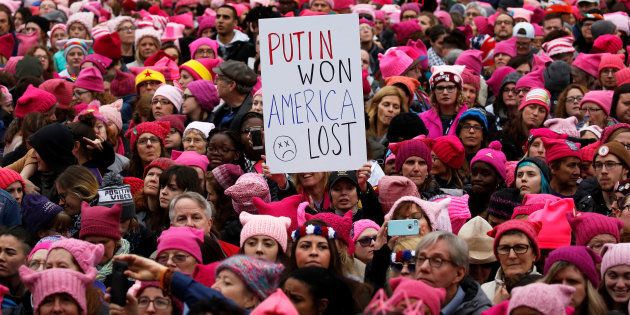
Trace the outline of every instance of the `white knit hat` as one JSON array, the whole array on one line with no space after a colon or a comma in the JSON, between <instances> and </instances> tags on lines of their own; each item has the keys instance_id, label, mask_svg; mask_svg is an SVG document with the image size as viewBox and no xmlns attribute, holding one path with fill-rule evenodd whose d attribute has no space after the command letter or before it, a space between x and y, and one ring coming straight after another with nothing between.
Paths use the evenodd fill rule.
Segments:
<instances>
[{"instance_id":1,"label":"white knit hat","mask_svg":"<svg viewBox=\"0 0 630 315\"><path fill-rule=\"evenodd\" d=\"M69 32L69 30L71 25L76 22L80 23L85 26L89 33L92 34L91 33L93 26L94 18L94 14L91 12L79 12L71 15L68 20L66 24Z\"/></svg>"},{"instance_id":2,"label":"white knit hat","mask_svg":"<svg viewBox=\"0 0 630 315\"><path fill-rule=\"evenodd\" d=\"M159 32L151 28L144 28L136 30L135 37L135 46L138 47L138 42L145 37L150 37L154 39L158 44L158 48L159 48L161 41L161 36Z\"/></svg>"}]
</instances>

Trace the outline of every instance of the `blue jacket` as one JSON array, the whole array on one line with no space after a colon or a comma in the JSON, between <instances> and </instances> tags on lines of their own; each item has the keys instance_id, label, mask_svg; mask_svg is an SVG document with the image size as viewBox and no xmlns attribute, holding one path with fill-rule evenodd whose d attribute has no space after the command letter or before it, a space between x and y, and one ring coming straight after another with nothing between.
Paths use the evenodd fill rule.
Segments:
<instances>
[{"instance_id":1,"label":"blue jacket","mask_svg":"<svg viewBox=\"0 0 630 315\"><path fill-rule=\"evenodd\" d=\"M9 193L4 190L0 190L0 225L7 227L17 226L21 224L21 214L20 208L17 202Z\"/></svg>"},{"instance_id":2,"label":"blue jacket","mask_svg":"<svg viewBox=\"0 0 630 315\"><path fill-rule=\"evenodd\" d=\"M199 300L209 300L214 298L222 300L232 305L237 308L241 308L231 300L225 297L219 292L200 283L194 280L190 277L180 272L174 272L171 283L171 293L178 299L189 306L195 305Z\"/></svg>"}]
</instances>

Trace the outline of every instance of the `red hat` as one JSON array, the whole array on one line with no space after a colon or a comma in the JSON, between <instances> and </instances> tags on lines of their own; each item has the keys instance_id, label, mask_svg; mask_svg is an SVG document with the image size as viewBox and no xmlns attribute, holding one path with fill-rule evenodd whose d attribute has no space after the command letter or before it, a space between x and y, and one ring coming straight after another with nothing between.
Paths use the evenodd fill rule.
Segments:
<instances>
[{"instance_id":1,"label":"red hat","mask_svg":"<svg viewBox=\"0 0 630 315\"><path fill-rule=\"evenodd\" d=\"M620 86L625 84L630 83L630 68L624 68L615 73L615 74L617 85Z\"/></svg>"},{"instance_id":2,"label":"red hat","mask_svg":"<svg viewBox=\"0 0 630 315\"><path fill-rule=\"evenodd\" d=\"M563 158L570 157L575 157L581 160L581 155L579 151L580 147L580 144L567 140L546 138L542 138L543 143L545 148L546 156L545 155L546 160L549 165L555 161Z\"/></svg>"},{"instance_id":3,"label":"red hat","mask_svg":"<svg viewBox=\"0 0 630 315\"><path fill-rule=\"evenodd\" d=\"M167 54L166 54L164 50L158 50L157 52L150 56L145 60L144 65L145 67L149 67L153 66L161 59L165 57L175 61L176 59Z\"/></svg>"},{"instance_id":4,"label":"red hat","mask_svg":"<svg viewBox=\"0 0 630 315\"><path fill-rule=\"evenodd\" d=\"M623 47L623 43L618 35L606 34L598 37L594 40L593 46L591 50L592 53L606 53L617 54Z\"/></svg>"},{"instance_id":5,"label":"red hat","mask_svg":"<svg viewBox=\"0 0 630 315\"><path fill-rule=\"evenodd\" d=\"M436 138L434 143L432 147L432 151L436 154L441 161L449 167L455 169L459 169L464 165L465 159L465 153L463 145L457 136L448 135Z\"/></svg>"},{"instance_id":6,"label":"red hat","mask_svg":"<svg viewBox=\"0 0 630 315\"><path fill-rule=\"evenodd\" d=\"M20 182L21 185L23 190L25 189L25 184L24 180L20 174L13 170L8 168L0 168L0 189L6 190L8 186L16 182Z\"/></svg>"},{"instance_id":7,"label":"red hat","mask_svg":"<svg viewBox=\"0 0 630 315\"><path fill-rule=\"evenodd\" d=\"M350 237L352 226L352 211L347 211L343 217L335 213L327 212L314 215L305 214L307 220L314 219L318 219L325 222L327 226L332 227L336 233L336 237L347 245L350 252L354 252L354 244L351 240Z\"/></svg>"},{"instance_id":8,"label":"red hat","mask_svg":"<svg viewBox=\"0 0 630 315\"><path fill-rule=\"evenodd\" d=\"M592 162L596 151L599 147L601 143L598 141L593 143L592 143L580 149L581 159L584 162Z\"/></svg>"},{"instance_id":9,"label":"red hat","mask_svg":"<svg viewBox=\"0 0 630 315\"><path fill-rule=\"evenodd\" d=\"M188 12L183 14L172 16L169 17L169 21L183 25L188 28L194 28L194 21L193 14L192 12Z\"/></svg>"},{"instance_id":10,"label":"red hat","mask_svg":"<svg viewBox=\"0 0 630 315\"><path fill-rule=\"evenodd\" d=\"M40 89L48 92L53 94L58 101L58 107L64 109L68 109L73 99L73 95L74 85L73 83L63 79L50 79L43 82L39 87Z\"/></svg>"},{"instance_id":11,"label":"red hat","mask_svg":"<svg viewBox=\"0 0 630 315\"><path fill-rule=\"evenodd\" d=\"M137 195L137 194L142 192L144 186L144 182L142 179L135 177L123 177L123 183L128 185L130 186L130 190L133 196Z\"/></svg>"},{"instance_id":12,"label":"red hat","mask_svg":"<svg viewBox=\"0 0 630 315\"><path fill-rule=\"evenodd\" d=\"M542 249L553 249L565 246L569 246L571 241L571 228L567 220L566 215L574 211L575 205L572 198L566 198L558 201L546 203L544 208L529 215L528 220L542 223L542 227L538 235L538 246Z\"/></svg>"},{"instance_id":13,"label":"red hat","mask_svg":"<svg viewBox=\"0 0 630 315\"><path fill-rule=\"evenodd\" d=\"M7 60L8 59L12 56L15 43L15 40L12 33L7 33L7 34L0 36L0 56L4 56Z\"/></svg>"},{"instance_id":14,"label":"red hat","mask_svg":"<svg viewBox=\"0 0 630 315\"><path fill-rule=\"evenodd\" d=\"M122 55L122 50L121 41L119 36L117 32L113 32L109 34L104 35L96 39L93 48L94 52L101 55L105 56L113 60L121 59Z\"/></svg>"},{"instance_id":15,"label":"red hat","mask_svg":"<svg viewBox=\"0 0 630 315\"><path fill-rule=\"evenodd\" d=\"M81 215L81 226L79 235L82 240L89 236L97 236L110 238L118 241L121 237L120 226L120 218L122 210L122 204L116 204L110 208L102 206L98 206L90 207L87 202L82 202Z\"/></svg>"},{"instance_id":16,"label":"red hat","mask_svg":"<svg viewBox=\"0 0 630 315\"><path fill-rule=\"evenodd\" d=\"M158 168L164 171L170 167L171 166L175 165L174 161L168 158L157 158L151 162L144 168L143 177L147 177L146 176L148 172L151 168Z\"/></svg>"},{"instance_id":17,"label":"red hat","mask_svg":"<svg viewBox=\"0 0 630 315\"><path fill-rule=\"evenodd\" d=\"M154 135L159 138L160 141L163 147L166 136L170 133L170 122L166 121L157 121L155 122L144 122L134 127L127 132L125 136L130 139L130 145L132 152L135 152L136 143L138 139L141 135L145 133L149 133Z\"/></svg>"},{"instance_id":18,"label":"red hat","mask_svg":"<svg viewBox=\"0 0 630 315\"><path fill-rule=\"evenodd\" d=\"M273 202L267 203L260 198L256 197L252 199L254 205L258 211L258 214L274 216L275 217L287 217L291 219L291 224L287 231L288 235L290 233L288 231L292 231L298 228L298 218L297 211L298 207L302 201L302 195L292 195L281 200Z\"/></svg>"},{"instance_id":19,"label":"red hat","mask_svg":"<svg viewBox=\"0 0 630 315\"><path fill-rule=\"evenodd\" d=\"M29 113L33 112L37 112L44 113L50 110L57 102L57 101L54 95L48 92L41 89L37 88L32 85L29 85L24 93L18 100L16 104L14 113L16 118L22 118Z\"/></svg>"},{"instance_id":20,"label":"red hat","mask_svg":"<svg viewBox=\"0 0 630 315\"><path fill-rule=\"evenodd\" d=\"M116 70L116 74L115 78L111 81L110 88L112 95L119 97L127 96L135 93L135 77L133 74Z\"/></svg>"},{"instance_id":21,"label":"red hat","mask_svg":"<svg viewBox=\"0 0 630 315\"><path fill-rule=\"evenodd\" d=\"M81 70L75 82L75 87L81 88L89 91L98 92L104 92L104 81L100 71L95 67L89 67Z\"/></svg>"},{"instance_id":22,"label":"red hat","mask_svg":"<svg viewBox=\"0 0 630 315\"><path fill-rule=\"evenodd\" d=\"M618 243L620 240L620 231L624 225L621 220L596 213L579 213L575 214L571 212L566 215L575 236L575 241L576 245L581 245L585 246L596 236L602 234L607 234L613 236Z\"/></svg>"},{"instance_id":23,"label":"red hat","mask_svg":"<svg viewBox=\"0 0 630 315\"><path fill-rule=\"evenodd\" d=\"M170 127L175 129L180 132L179 133L183 135L185 126L186 115L174 114L169 114L171 115L166 115L159 118L158 117L158 121L166 121L170 122Z\"/></svg>"},{"instance_id":24,"label":"red hat","mask_svg":"<svg viewBox=\"0 0 630 315\"><path fill-rule=\"evenodd\" d=\"M538 258L541 255L540 248L538 245L538 234L542 226L541 222L534 222L522 220L509 220L499 225L494 227L493 230L489 231L487 235L494 238L493 250L496 257L499 257L497 250L500 240L503 234L508 231L517 231L521 232L526 235L535 248L536 253Z\"/></svg>"}]
</instances>

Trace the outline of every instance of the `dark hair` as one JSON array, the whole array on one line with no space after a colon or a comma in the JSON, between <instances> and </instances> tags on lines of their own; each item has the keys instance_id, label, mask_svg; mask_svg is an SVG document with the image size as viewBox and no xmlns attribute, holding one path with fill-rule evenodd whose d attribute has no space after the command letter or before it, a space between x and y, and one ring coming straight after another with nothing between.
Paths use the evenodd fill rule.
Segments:
<instances>
[{"instance_id":1,"label":"dark hair","mask_svg":"<svg viewBox=\"0 0 630 315\"><path fill-rule=\"evenodd\" d=\"M21 226L15 226L11 227L0 227L0 236L12 236L18 240L22 243L22 249L25 256L29 254L31 250L35 243L35 239L26 229Z\"/></svg>"},{"instance_id":2,"label":"dark hair","mask_svg":"<svg viewBox=\"0 0 630 315\"><path fill-rule=\"evenodd\" d=\"M253 118L257 118L261 120L263 120L263 115L257 112L248 112L241 118L240 123L239 129L241 129L245 122L246 121Z\"/></svg>"},{"instance_id":3,"label":"dark hair","mask_svg":"<svg viewBox=\"0 0 630 315\"><path fill-rule=\"evenodd\" d=\"M351 314L355 313L352 301L354 301L351 290L345 279L324 268L316 267L304 267L292 271L285 276L281 282L281 288L285 285L286 281L290 279L294 279L299 281L307 287L309 293L313 298L315 306L322 300L326 299L328 302L326 309L321 314L325 315L342 314Z\"/></svg>"},{"instance_id":4,"label":"dark hair","mask_svg":"<svg viewBox=\"0 0 630 315\"><path fill-rule=\"evenodd\" d=\"M161 45L161 50L165 50L169 48L173 48L177 50L178 54L178 58L174 61L179 65L182 59L182 52L180 48L172 41L168 41L170 42L166 42Z\"/></svg>"},{"instance_id":5,"label":"dark hair","mask_svg":"<svg viewBox=\"0 0 630 315\"><path fill-rule=\"evenodd\" d=\"M568 116L566 109L566 100L568 92L573 89L579 89L583 95L587 93L588 89L584 86L577 84L570 84L564 89L560 95L559 95L554 114L554 117L559 118L567 118ZM611 110L611 115L613 113ZM629 91L630 93L630 88Z\"/></svg>"},{"instance_id":6,"label":"dark hair","mask_svg":"<svg viewBox=\"0 0 630 315\"><path fill-rule=\"evenodd\" d=\"M434 26L427 29L426 34L428 38L429 36L430 41L434 42L438 40L441 35L445 34L449 34L449 30L444 26L442 24L438 24Z\"/></svg>"},{"instance_id":7,"label":"dark hair","mask_svg":"<svg viewBox=\"0 0 630 315\"><path fill-rule=\"evenodd\" d=\"M160 189L166 187L169 183L172 177L175 176L175 182L178 188L187 191L198 192L196 193L202 194L202 190L199 183L199 179L196 171L192 167L181 165L173 165L167 169L162 173L160 177L159 182Z\"/></svg>"},{"instance_id":8,"label":"dark hair","mask_svg":"<svg viewBox=\"0 0 630 315\"><path fill-rule=\"evenodd\" d=\"M544 43L560 38L568 36L571 36L571 34L566 31L567 30L561 29L559 30L554 30L545 35L543 39L543 43Z\"/></svg>"},{"instance_id":9,"label":"dark hair","mask_svg":"<svg viewBox=\"0 0 630 315\"><path fill-rule=\"evenodd\" d=\"M610 116L618 120L618 118L616 114L616 108L622 94L630 93L630 84L623 84L623 85L616 87L614 91L610 113Z\"/></svg>"},{"instance_id":10,"label":"dark hair","mask_svg":"<svg viewBox=\"0 0 630 315\"><path fill-rule=\"evenodd\" d=\"M13 15L11 11L6 5L2 4L0 4L0 12L4 12L7 15L10 28L9 29L9 33L13 33L15 30L14 20ZM28 17L24 17L23 15L23 21L25 22Z\"/></svg>"},{"instance_id":11,"label":"dark hair","mask_svg":"<svg viewBox=\"0 0 630 315\"><path fill-rule=\"evenodd\" d=\"M93 150L88 148L88 143L82 138L87 138L93 140L97 138L93 128L95 120L94 116L90 113L81 117L79 121L70 123L69 122L68 126L73 136L73 142L79 142L80 146L79 148L80 152L86 155L86 156L93 152Z\"/></svg>"},{"instance_id":12,"label":"dark hair","mask_svg":"<svg viewBox=\"0 0 630 315\"><path fill-rule=\"evenodd\" d=\"M507 65L515 69L519 67L519 66L523 64L528 64L532 69L532 55L528 54L529 55L518 55L514 57L511 58Z\"/></svg>"},{"instance_id":13,"label":"dark hair","mask_svg":"<svg viewBox=\"0 0 630 315\"><path fill-rule=\"evenodd\" d=\"M244 147L240 139L240 135L236 132L230 129L220 128L216 128L211 130L208 136L207 142L209 146L210 141L214 136L219 134L227 136L231 140L235 150L239 153L238 160L233 163L243 167L245 162L244 157ZM242 119L241 122L245 120Z\"/></svg>"},{"instance_id":14,"label":"dark hair","mask_svg":"<svg viewBox=\"0 0 630 315\"><path fill-rule=\"evenodd\" d=\"M234 303L229 303L226 299L222 299L214 297L208 300L203 299L194 304L190 306L190 310L188 314L193 315L203 315L207 314L220 315L244 315L247 313L242 308L236 307Z\"/></svg>"},{"instance_id":15,"label":"dark hair","mask_svg":"<svg viewBox=\"0 0 630 315\"><path fill-rule=\"evenodd\" d=\"M329 247L330 257L329 265L327 269L332 273L343 278L342 265L336 244L335 239L328 239L327 237L323 236L327 241ZM291 252L289 263L287 269L290 270L294 270L298 269L295 253L296 253L298 242L299 244L299 239L292 243ZM310 224L324 227L328 226L324 221L316 219L308 221L304 223L304 227Z\"/></svg>"},{"instance_id":16,"label":"dark hair","mask_svg":"<svg viewBox=\"0 0 630 315\"><path fill-rule=\"evenodd\" d=\"M466 45L466 35L461 31L457 29L456 29L452 31L444 38L444 45L451 46L451 47L463 50L467 50L468 48Z\"/></svg>"},{"instance_id":17,"label":"dark hair","mask_svg":"<svg viewBox=\"0 0 630 315\"><path fill-rule=\"evenodd\" d=\"M238 14L236 10L233 6L225 4L223 5L222 5L215 10L215 12L218 12L218 10L223 8L231 11L234 19L237 20L238 20Z\"/></svg>"},{"instance_id":18,"label":"dark hair","mask_svg":"<svg viewBox=\"0 0 630 315\"><path fill-rule=\"evenodd\" d=\"M559 13L555 12L553 13L549 13L544 16L543 21L543 25L545 21L548 21L554 19L561 19L562 21L562 13Z\"/></svg>"},{"instance_id":19,"label":"dark hair","mask_svg":"<svg viewBox=\"0 0 630 315\"><path fill-rule=\"evenodd\" d=\"M48 59L48 69L43 69L43 78L46 80L53 79L54 65L54 61L53 56L51 52L46 46L42 45L37 45L32 47L27 51L27 55L35 57L34 54L38 49L40 49L44 51Z\"/></svg>"}]
</instances>

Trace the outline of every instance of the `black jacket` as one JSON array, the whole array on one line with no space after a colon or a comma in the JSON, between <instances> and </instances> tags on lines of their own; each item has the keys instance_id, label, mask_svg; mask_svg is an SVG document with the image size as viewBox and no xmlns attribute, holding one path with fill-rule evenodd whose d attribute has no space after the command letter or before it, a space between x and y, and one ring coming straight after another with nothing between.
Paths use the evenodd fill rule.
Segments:
<instances>
[{"instance_id":1,"label":"black jacket","mask_svg":"<svg viewBox=\"0 0 630 315\"><path fill-rule=\"evenodd\" d=\"M239 132L241 121L244 115L250 111L252 107L253 98L249 92L242 104L238 107L233 109L228 104L224 104L217 109L214 113L212 120L215 126L219 128L227 128L232 130L236 132ZM236 111L235 115L229 123L223 124L221 123L224 117L232 112L232 111Z\"/></svg>"},{"instance_id":2,"label":"black jacket","mask_svg":"<svg viewBox=\"0 0 630 315\"><path fill-rule=\"evenodd\" d=\"M601 188L596 178L588 178L580 183L576 192L573 198L575 203L576 209L583 212L594 212L605 215L609 215L610 211L605 202Z\"/></svg>"}]
</instances>

